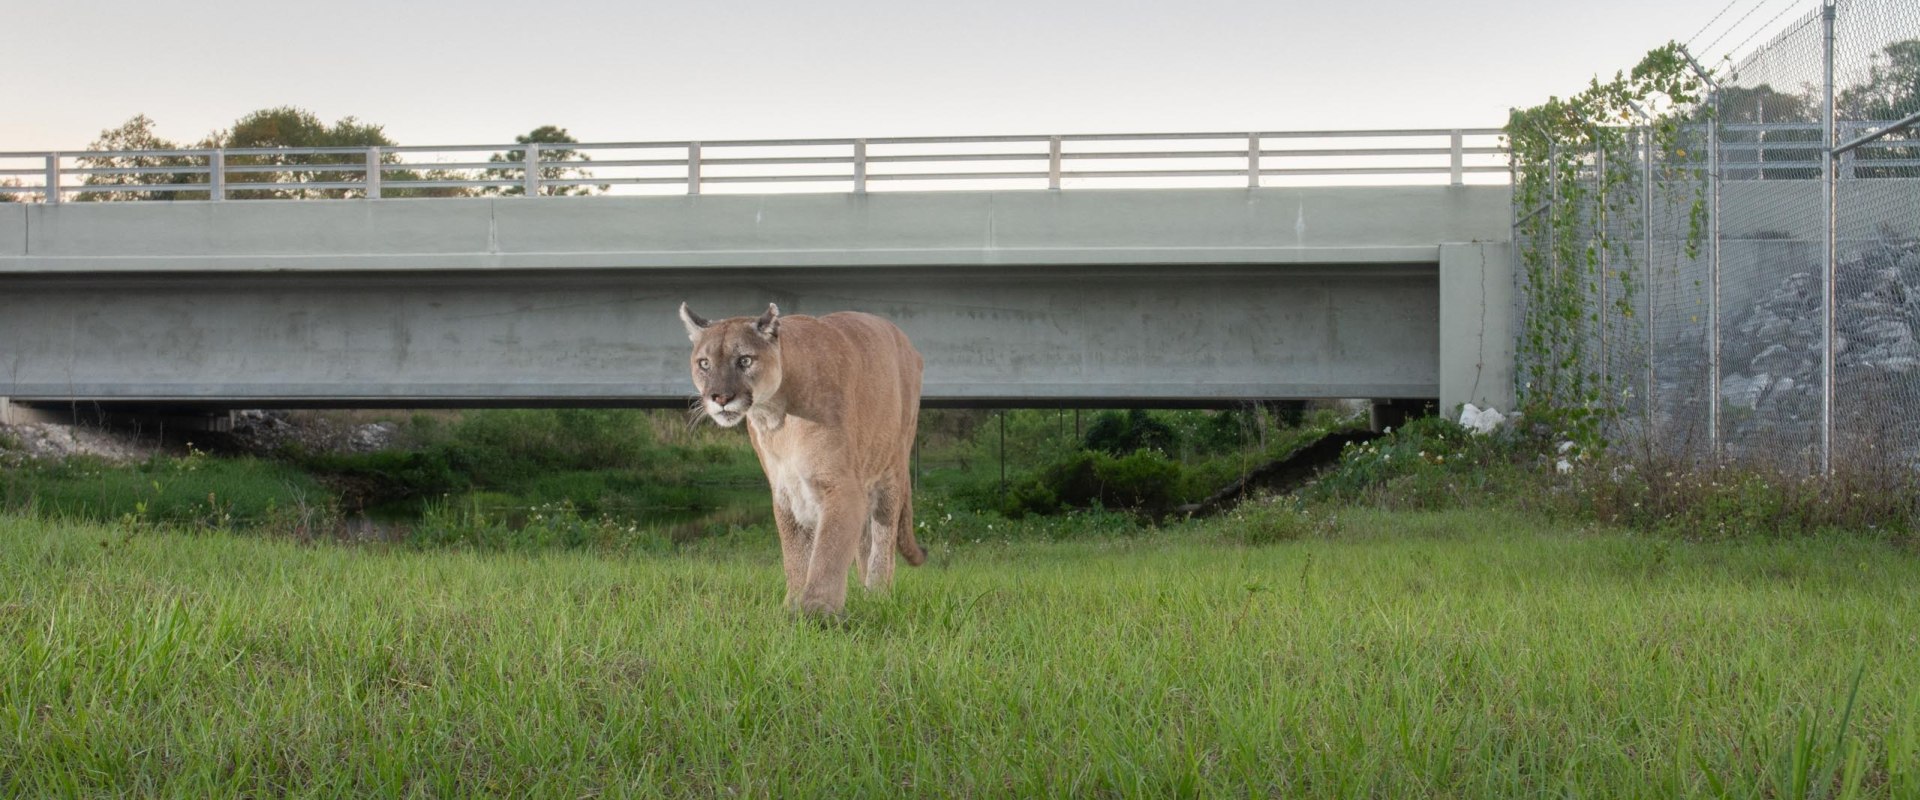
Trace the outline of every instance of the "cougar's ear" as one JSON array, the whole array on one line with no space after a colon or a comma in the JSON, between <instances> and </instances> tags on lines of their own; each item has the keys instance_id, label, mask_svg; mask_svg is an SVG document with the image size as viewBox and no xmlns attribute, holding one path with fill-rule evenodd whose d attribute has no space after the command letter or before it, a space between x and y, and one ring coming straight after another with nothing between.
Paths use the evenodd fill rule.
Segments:
<instances>
[{"instance_id":1,"label":"cougar's ear","mask_svg":"<svg viewBox=\"0 0 1920 800\"><path fill-rule=\"evenodd\" d=\"M755 321L753 329L769 340L777 339L779 311L776 304L770 303L766 312Z\"/></svg>"},{"instance_id":2,"label":"cougar's ear","mask_svg":"<svg viewBox=\"0 0 1920 800\"><path fill-rule=\"evenodd\" d=\"M679 308L679 315L686 327L690 340L697 340L701 331L708 327L711 323L691 311L684 301Z\"/></svg>"}]
</instances>

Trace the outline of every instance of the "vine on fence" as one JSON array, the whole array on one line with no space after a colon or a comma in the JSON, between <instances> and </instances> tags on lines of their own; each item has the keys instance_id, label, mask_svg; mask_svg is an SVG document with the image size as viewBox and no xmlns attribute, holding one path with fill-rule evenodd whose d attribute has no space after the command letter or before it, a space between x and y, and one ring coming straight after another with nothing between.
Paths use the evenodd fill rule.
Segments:
<instances>
[{"instance_id":1,"label":"vine on fence","mask_svg":"<svg viewBox=\"0 0 1920 800\"><path fill-rule=\"evenodd\" d=\"M1632 268L1636 242L1645 232L1644 198L1632 189L1641 170L1642 145L1651 147L1659 163L1649 177L1675 202L1675 193L1690 193L1689 229L1683 250L1688 258L1696 257L1705 224L1704 170L1675 163L1689 156L1682 138L1683 123L1703 121L1709 113L1700 103L1705 86L1680 44L1670 43L1649 53L1636 67L1604 83L1596 78L1580 94L1513 111L1505 128L1515 172L1515 245L1520 255L1525 312L1516 349L1520 402L1529 413L1557 420L1562 434L1584 447L1604 447L1604 425L1614 413L1613 399L1628 391L1620 377L1595 370L1590 330L1607 323L1646 326L1647 320L1636 319L1635 298L1651 290ZM1615 223L1627 222L1623 236Z\"/></svg>"}]
</instances>

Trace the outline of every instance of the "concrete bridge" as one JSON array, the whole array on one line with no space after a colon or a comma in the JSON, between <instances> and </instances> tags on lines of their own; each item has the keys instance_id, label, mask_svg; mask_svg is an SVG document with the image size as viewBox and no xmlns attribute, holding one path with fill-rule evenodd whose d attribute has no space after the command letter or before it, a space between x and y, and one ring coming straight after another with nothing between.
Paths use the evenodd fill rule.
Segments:
<instances>
[{"instance_id":1,"label":"concrete bridge","mask_svg":"<svg viewBox=\"0 0 1920 800\"><path fill-rule=\"evenodd\" d=\"M684 334L673 310L684 299L706 316L749 314L774 301L789 315L863 309L894 318L926 356L928 405L1227 405L1250 400L1309 398L1429 399L1511 405L1510 191L1503 185L1175 188L638 196L0 204L0 395L16 404L135 403L217 408L317 406L684 405L690 392Z\"/></svg>"}]
</instances>

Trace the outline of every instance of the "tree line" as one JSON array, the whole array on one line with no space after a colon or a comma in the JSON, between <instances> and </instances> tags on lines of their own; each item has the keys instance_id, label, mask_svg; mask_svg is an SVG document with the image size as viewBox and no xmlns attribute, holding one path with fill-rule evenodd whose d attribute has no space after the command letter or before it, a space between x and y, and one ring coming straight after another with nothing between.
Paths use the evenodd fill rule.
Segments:
<instances>
[{"instance_id":1,"label":"tree line","mask_svg":"<svg viewBox=\"0 0 1920 800\"><path fill-rule=\"evenodd\" d=\"M316 153L274 152L226 153L223 174L229 199L364 198L367 148L398 146L380 126L349 116L328 124L309 111L289 105L248 112L228 127L189 144L166 139L155 132L155 120L143 113L103 132L75 159L83 169L109 169L115 172L86 174L79 184L98 189L74 195L78 201L209 200L208 155L167 151L213 150L268 150L306 148L357 148L362 152ZM481 169L440 169L422 164L381 170L381 197L400 198L524 195L524 149L511 149L488 156L501 167ZM553 185L553 181L589 179L589 172L577 165L592 160L585 153L559 146L578 142L563 128L546 124L514 138L516 145L541 144L541 196L588 195L606 191L607 184ZM431 184L452 181L492 181L486 186L448 186ZM399 154L384 153L382 163L400 164ZM320 188L300 184L361 184ZM0 202L17 198L0 193Z\"/></svg>"}]
</instances>

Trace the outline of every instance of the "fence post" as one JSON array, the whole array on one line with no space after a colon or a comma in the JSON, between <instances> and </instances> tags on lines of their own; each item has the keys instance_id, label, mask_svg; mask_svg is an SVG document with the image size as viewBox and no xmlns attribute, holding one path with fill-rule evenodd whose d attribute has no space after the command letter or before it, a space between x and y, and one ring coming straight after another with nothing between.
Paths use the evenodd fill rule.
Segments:
<instances>
[{"instance_id":1,"label":"fence post","mask_svg":"<svg viewBox=\"0 0 1920 800\"><path fill-rule=\"evenodd\" d=\"M1464 167L1463 134L1460 129L1453 129L1451 133L1450 150L1450 184L1454 186L1463 185Z\"/></svg>"},{"instance_id":2,"label":"fence post","mask_svg":"<svg viewBox=\"0 0 1920 800\"><path fill-rule=\"evenodd\" d=\"M1260 136L1256 133L1250 133L1248 137L1248 165L1247 172L1249 188L1260 188L1260 171L1261 149Z\"/></svg>"},{"instance_id":3,"label":"fence post","mask_svg":"<svg viewBox=\"0 0 1920 800\"><path fill-rule=\"evenodd\" d=\"M853 164L854 176L854 192L859 195L867 192L867 148L865 139L857 139L854 143L854 160Z\"/></svg>"},{"instance_id":4,"label":"fence post","mask_svg":"<svg viewBox=\"0 0 1920 800\"><path fill-rule=\"evenodd\" d=\"M367 199L380 199L381 195L383 178L381 164L381 152L379 146L371 146L367 149L365 172L366 195Z\"/></svg>"},{"instance_id":5,"label":"fence post","mask_svg":"<svg viewBox=\"0 0 1920 800\"><path fill-rule=\"evenodd\" d=\"M1548 234L1550 292L1559 289L1559 270L1557 239L1558 235L1556 217L1560 212L1560 206L1558 158L1559 142L1549 139L1549 202L1546 221ZM1558 368L1560 352L1557 336L1550 336L1546 341L1548 363L1553 370ZM1541 387L1549 393L1553 402L1559 402L1560 377L1558 373L1550 370L1546 373L1550 377L1549 386Z\"/></svg>"},{"instance_id":6,"label":"fence post","mask_svg":"<svg viewBox=\"0 0 1920 800\"><path fill-rule=\"evenodd\" d=\"M539 170L540 158L540 143L528 143L524 156L525 160L523 173L523 189L525 196L531 197L538 196L540 189L540 174Z\"/></svg>"},{"instance_id":7,"label":"fence post","mask_svg":"<svg viewBox=\"0 0 1920 800\"><path fill-rule=\"evenodd\" d=\"M701 193L701 143L692 141L688 146L687 194L692 195L697 195Z\"/></svg>"},{"instance_id":8,"label":"fence post","mask_svg":"<svg viewBox=\"0 0 1920 800\"><path fill-rule=\"evenodd\" d=\"M1062 143L1061 136L1049 136L1049 190L1057 190L1061 189L1062 159Z\"/></svg>"},{"instance_id":9,"label":"fence post","mask_svg":"<svg viewBox=\"0 0 1920 800\"><path fill-rule=\"evenodd\" d=\"M226 183L224 150L215 148L209 155L209 167L210 201L226 201Z\"/></svg>"},{"instance_id":10,"label":"fence post","mask_svg":"<svg viewBox=\"0 0 1920 800\"><path fill-rule=\"evenodd\" d=\"M44 201L48 204L57 204L61 202L60 179L60 164L61 154L57 152L47 154L45 158L45 176L43 194Z\"/></svg>"},{"instance_id":11,"label":"fence post","mask_svg":"<svg viewBox=\"0 0 1920 800\"><path fill-rule=\"evenodd\" d=\"M1710 457L1716 466L1722 459L1721 420L1721 356L1722 338L1720 326L1721 275L1721 171L1723 167L1719 129L1720 93L1716 86L1710 92L1711 114L1708 120L1708 174L1710 201L1709 216L1709 363L1709 423Z\"/></svg>"},{"instance_id":12,"label":"fence post","mask_svg":"<svg viewBox=\"0 0 1920 800\"><path fill-rule=\"evenodd\" d=\"M1657 336L1656 317L1657 303L1654 267L1653 242L1654 119L1643 112L1648 121L1644 132L1643 147L1645 173L1643 183L1643 269L1646 310L1644 322L1647 329L1647 389L1645 403L1645 435L1650 453L1655 440L1655 406L1657 383L1656 359L1657 355Z\"/></svg>"},{"instance_id":13,"label":"fence post","mask_svg":"<svg viewBox=\"0 0 1920 800\"><path fill-rule=\"evenodd\" d=\"M1599 362L1597 372L1604 405L1610 409L1615 401L1615 393L1611 391L1609 361L1609 333L1608 318L1611 312L1609 301L1611 273L1610 255L1611 245L1608 217L1607 153L1604 141L1596 133L1594 137L1596 154L1596 179L1599 192L1597 206L1597 226L1601 242L1599 257L1600 274L1598 284Z\"/></svg>"},{"instance_id":14,"label":"fence post","mask_svg":"<svg viewBox=\"0 0 1920 800\"><path fill-rule=\"evenodd\" d=\"M1834 52L1835 0L1822 0L1823 94L1822 113L1826 156L1822 159L1825 215L1825 253L1823 275L1822 327L1822 361L1823 367L1820 444L1820 467L1823 475L1832 475L1833 416L1836 380L1835 340L1837 280L1837 183L1838 171L1834 151L1837 145L1835 137Z\"/></svg>"}]
</instances>

